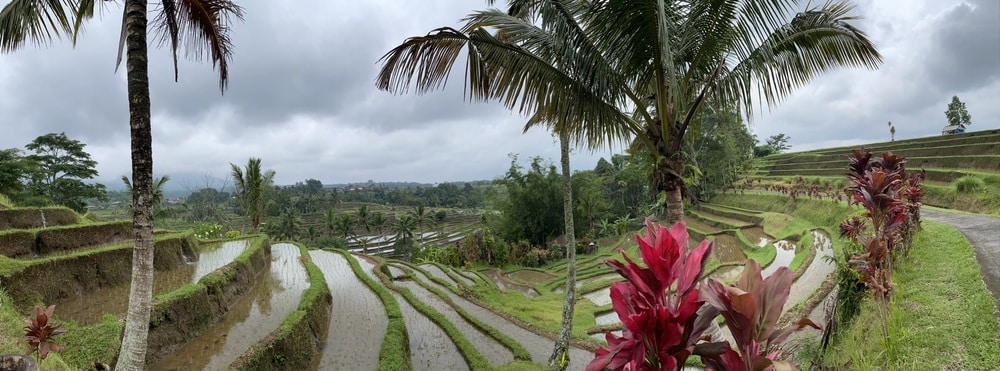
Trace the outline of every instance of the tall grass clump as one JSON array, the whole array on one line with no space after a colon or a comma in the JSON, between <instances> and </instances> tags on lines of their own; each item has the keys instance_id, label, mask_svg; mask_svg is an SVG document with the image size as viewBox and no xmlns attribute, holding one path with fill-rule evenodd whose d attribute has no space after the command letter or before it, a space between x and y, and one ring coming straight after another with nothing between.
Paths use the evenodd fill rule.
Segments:
<instances>
[{"instance_id":1,"label":"tall grass clump","mask_svg":"<svg viewBox=\"0 0 1000 371\"><path fill-rule=\"evenodd\" d=\"M977 177L973 176L966 175L959 178L954 182L955 188L958 193L966 194L979 192L983 190L986 186L983 180Z\"/></svg>"}]
</instances>

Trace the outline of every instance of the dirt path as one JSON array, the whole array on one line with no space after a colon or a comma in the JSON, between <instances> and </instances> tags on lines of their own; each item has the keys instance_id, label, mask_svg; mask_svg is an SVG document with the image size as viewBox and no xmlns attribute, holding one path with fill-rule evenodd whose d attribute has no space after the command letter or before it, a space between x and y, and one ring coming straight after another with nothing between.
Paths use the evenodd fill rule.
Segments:
<instances>
[{"instance_id":1,"label":"dirt path","mask_svg":"<svg viewBox=\"0 0 1000 371\"><path fill-rule=\"evenodd\" d=\"M496 329L521 344L530 354L534 363L546 364L554 345L554 341L523 328L494 313L471 302L432 282L426 282L445 293L453 302L464 310L484 323ZM570 347L570 362L568 370L583 370L594 357L593 352L575 347Z\"/></svg>"},{"instance_id":2,"label":"dirt path","mask_svg":"<svg viewBox=\"0 0 1000 371\"><path fill-rule=\"evenodd\" d=\"M364 283L355 276L348 263L342 255L326 251L314 250L309 252L313 261L324 274L333 299L327 340L322 351L322 356L314 366L321 370L362 369L378 363L381 346L387 327L388 319L380 300Z\"/></svg>"},{"instance_id":3,"label":"dirt path","mask_svg":"<svg viewBox=\"0 0 1000 371\"><path fill-rule=\"evenodd\" d=\"M980 265L984 281L991 292L996 306L1000 309L1000 218L977 214L954 212L949 212L923 207L921 213L923 218L952 226L962 233L970 242L974 248L977 259Z\"/></svg>"}]
</instances>

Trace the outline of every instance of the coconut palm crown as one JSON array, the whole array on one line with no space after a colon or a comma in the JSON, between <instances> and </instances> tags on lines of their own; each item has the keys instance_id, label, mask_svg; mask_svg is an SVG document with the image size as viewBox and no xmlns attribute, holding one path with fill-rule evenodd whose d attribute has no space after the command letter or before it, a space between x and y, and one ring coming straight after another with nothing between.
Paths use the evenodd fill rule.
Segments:
<instances>
[{"instance_id":1,"label":"coconut palm crown","mask_svg":"<svg viewBox=\"0 0 1000 371\"><path fill-rule=\"evenodd\" d=\"M409 38L383 56L377 87L395 93L406 93L412 86L418 94L444 87L459 56L465 58L464 82L467 98L477 101L496 101L529 117L528 125L566 125L576 143L594 149L615 143L631 143L655 158L650 180L659 197L668 223L683 219L684 159L682 147L689 128L696 122L700 108L708 102L734 108L751 119L756 106L773 106L820 74L841 67L879 68L883 58L864 32L851 23L859 19L849 1L830 1L818 6L805 6L794 0L509 0L506 12L492 8L468 14L461 28L441 27L423 36Z\"/></svg>"}]
</instances>

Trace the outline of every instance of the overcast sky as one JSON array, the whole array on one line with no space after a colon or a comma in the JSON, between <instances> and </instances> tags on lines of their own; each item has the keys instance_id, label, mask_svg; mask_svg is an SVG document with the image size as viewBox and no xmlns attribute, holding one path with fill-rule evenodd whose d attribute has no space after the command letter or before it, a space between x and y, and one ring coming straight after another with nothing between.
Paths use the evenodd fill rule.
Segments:
<instances>
[{"instance_id":1,"label":"overcast sky","mask_svg":"<svg viewBox=\"0 0 1000 371\"><path fill-rule=\"evenodd\" d=\"M241 2L246 12L245 22L234 26L235 57L231 64L229 90L220 96L216 73L208 63L181 61L179 82L174 83L169 54L164 50L153 51L150 62L155 174L168 174L191 187L200 187L206 176L227 177L230 163L244 164L249 157L261 157L264 167L275 170L277 184L290 184L313 177L326 184L368 181L416 181L429 183L497 178L509 167L509 153L558 161L558 144L543 128L522 135L523 118L494 104L474 104L463 101L461 80L453 80L448 89L424 95L394 96L374 88L378 58L409 36L422 35L439 26L456 26L465 14L484 7L485 2L462 0L380 0L376 1L272 0ZM864 19L857 24L869 33L886 59L879 71L845 70L822 76L772 110L758 110L750 129L763 139L778 132L790 135L793 151L888 140L888 121L895 125L897 139L936 135L945 124L944 109L954 94L967 104L975 130L1000 129L1000 8L995 0L855 0ZM38 136L59 131L86 144L86 149L99 164L100 182L114 186L130 171L128 121L124 71L114 72L121 8L111 5L111 12L90 23L75 49L65 40L0 56L0 149L22 147ZM575 168L589 168L613 150L592 153L580 149L573 158Z\"/></svg>"}]
</instances>

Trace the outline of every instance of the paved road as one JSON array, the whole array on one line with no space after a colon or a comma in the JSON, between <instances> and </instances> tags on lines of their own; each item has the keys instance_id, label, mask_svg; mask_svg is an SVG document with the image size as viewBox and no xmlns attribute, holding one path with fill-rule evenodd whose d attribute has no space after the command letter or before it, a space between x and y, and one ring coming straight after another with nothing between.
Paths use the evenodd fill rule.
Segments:
<instances>
[{"instance_id":1,"label":"paved road","mask_svg":"<svg viewBox=\"0 0 1000 371\"><path fill-rule=\"evenodd\" d=\"M923 218L950 225L960 231L972 244L981 267L982 274L985 282L992 294L997 308L1000 308L1000 218L976 214L953 212L948 212L927 208L921 208L921 214Z\"/></svg>"}]
</instances>

